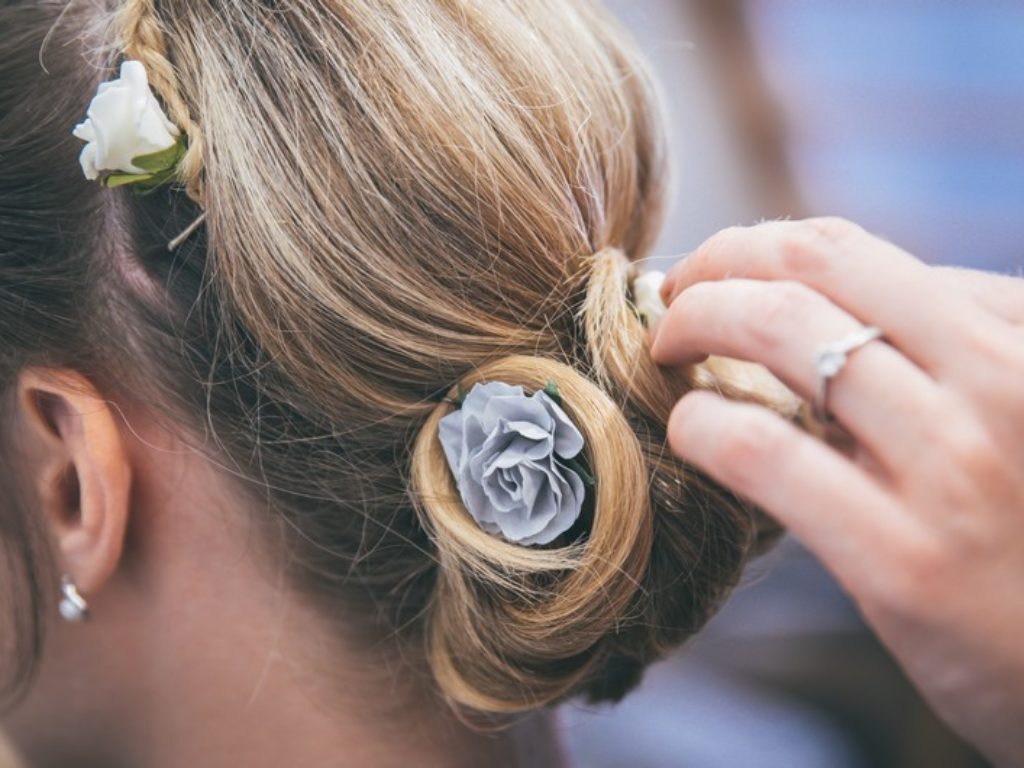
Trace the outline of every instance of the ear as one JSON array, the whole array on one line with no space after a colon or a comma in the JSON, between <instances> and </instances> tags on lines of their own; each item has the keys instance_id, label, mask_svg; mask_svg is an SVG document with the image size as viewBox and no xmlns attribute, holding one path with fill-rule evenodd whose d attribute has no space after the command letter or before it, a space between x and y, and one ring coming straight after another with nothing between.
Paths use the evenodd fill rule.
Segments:
<instances>
[{"instance_id":1,"label":"ear","mask_svg":"<svg viewBox=\"0 0 1024 768\"><path fill-rule=\"evenodd\" d=\"M17 385L18 443L34 458L29 469L43 513L57 548L59 563L85 595L97 592L114 572L120 560L127 528L130 503L131 468L120 429L120 416L84 376L66 369L29 368L20 373Z\"/></svg>"}]
</instances>

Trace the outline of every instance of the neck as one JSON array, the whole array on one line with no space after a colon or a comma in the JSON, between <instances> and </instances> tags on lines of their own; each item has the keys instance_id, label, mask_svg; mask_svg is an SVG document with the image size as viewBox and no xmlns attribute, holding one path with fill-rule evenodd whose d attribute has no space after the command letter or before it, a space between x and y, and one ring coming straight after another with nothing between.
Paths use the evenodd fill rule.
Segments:
<instances>
[{"instance_id":1,"label":"neck","mask_svg":"<svg viewBox=\"0 0 1024 768\"><path fill-rule=\"evenodd\" d=\"M183 765L274 767L285 765L318 766L358 765L516 768L520 766L558 766L556 738L544 715L534 715L515 728L498 733L480 733L466 726L444 705L402 688L385 664L357 654L333 653L339 643L325 634L322 620L287 600L265 602L261 608L221 605L207 590L144 633L126 628L119 643L95 644L85 635L96 626L55 626L49 642L62 647L54 658L78 658L68 670L45 665L30 699L9 722L31 768L66 766L116 768L143 765L153 768L176 768ZM113 683L104 671L125 665L134 672ZM96 621L118 622L117 616L96 605ZM201 616L209 609L218 615L215 633ZM47 701L43 716L31 701L38 696Z\"/></svg>"},{"instance_id":2,"label":"neck","mask_svg":"<svg viewBox=\"0 0 1024 768\"><path fill-rule=\"evenodd\" d=\"M435 766L514 765L497 759L508 736L491 737L469 731L443 707L417 705L417 697L375 670L387 670L386 665L357 661L358 656L332 652L338 642L328 638L319 649L310 648L306 640L318 636L310 626L301 641L293 630L303 626L294 609L262 625L269 628L261 632L254 627L182 656L162 671L162 689L170 693L154 701L145 725L151 736L140 759L130 764L160 768L187 765L305 766L362 765L386 766L423 765ZM168 637L166 654L181 646ZM332 657L337 660L329 666L322 661Z\"/></svg>"},{"instance_id":3,"label":"neck","mask_svg":"<svg viewBox=\"0 0 1024 768\"><path fill-rule=\"evenodd\" d=\"M446 706L413 685L414 671L403 669L394 658L372 658L363 648L349 647L325 616L287 585L283 568L252 542L262 540L253 516L230 508L231 493L213 491L205 466L186 453L170 454L151 470L137 472L134 503L139 509L121 566L99 594L87 595L94 618L84 625L51 621L33 691L2 723L31 768L135 768L176 768L183 765L268 767L341 765L510 768L559 766L557 741L543 714L534 716L515 729L485 734L469 728Z\"/></svg>"},{"instance_id":4,"label":"neck","mask_svg":"<svg viewBox=\"0 0 1024 768\"><path fill-rule=\"evenodd\" d=\"M409 676L359 650L349 649L330 631L321 615L284 588L263 588L268 581L234 571L236 557L198 558L191 572L180 572L139 587L133 576L94 600L95 620L83 625L53 624L37 683L26 704L7 722L30 767L176 768L183 765L228 766L432 766L452 768L486 765L496 768L559 765L557 741L544 715L535 715L509 731L482 734L466 726L443 704L402 684ZM143 598L156 614L144 623L138 621Z\"/></svg>"}]
</instances>

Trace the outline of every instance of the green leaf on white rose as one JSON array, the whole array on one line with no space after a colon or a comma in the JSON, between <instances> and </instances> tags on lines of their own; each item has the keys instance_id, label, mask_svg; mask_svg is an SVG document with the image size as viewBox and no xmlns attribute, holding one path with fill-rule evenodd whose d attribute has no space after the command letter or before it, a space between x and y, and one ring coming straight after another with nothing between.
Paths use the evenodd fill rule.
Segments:
<instances>
[{"instance_id":1,"label":"green leaf on white rose","mask_svg":"<svg viewBox=\"0 0 1024 768\"><path fill-rule=\"evenodd\" d=\"M162 150L147 154L133 157L131 163L149 173L156 173L175 168L183 156L186 150L185 134L180 134L174 144Z\"/></svg>"},{"instance_id":2,"label":"green leaf on white rose","mask_svg":"<svg viewBox=\"0 0 1024 768\"><path fill-rule=\"evenodd\" d=\"M170 168L157 173L135 174L126 174L116 173L105 176L101 181L104 186L110 188L132 185L135 193L141 195L151 194L162 186L175 180L176 174L176 168Z\"/></svg>"},{"instance_id":3,"label":"green leaf on white rose","mask_svg":"<svg viewBox=\"0 0 1024 768\"><path fill-rule=\"evenodd\" d=\"M137 184L151 180L156 175L151 172L146 174L110 174L104 177L101 182L105 187L112 188L133 184Z\"/></svg>"},{"instance_id":4,"label":"green leaf on white rose","mask_svg":"<svg viewBox=\"0 0 1024 768\"><path fill-rule=\"evenodd\" d=\"M125 173L110 173L101 180L104 187L113 188L133 184L136 194L149 194L175 178L177 166L187 149L185 134L180 134L174 144L162 150L132 158L132 165L141 168L146 172L137 174Z\"/></svg>"},{"instance_id":5,"label":"green leaf on white rose","mask_svg":"<svg viewBox=\"0 0 1024 768\"><path fill-rule=\"evenodd\" d=\"M152 179L141 182L133 187L133 191L136 195L145 196L152 194L169 181L173 180L173 173L168 173L164 174L156 174Z\"/></svg>"}]
</instances>

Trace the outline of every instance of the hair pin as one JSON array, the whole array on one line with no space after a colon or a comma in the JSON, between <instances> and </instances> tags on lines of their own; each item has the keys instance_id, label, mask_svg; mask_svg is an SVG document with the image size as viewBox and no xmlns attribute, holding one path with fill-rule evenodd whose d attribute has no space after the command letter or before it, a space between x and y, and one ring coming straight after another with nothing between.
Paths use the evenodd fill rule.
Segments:
<instances>
[{"instance_id":1,"label":"hair pin","mask_svg":"<svg viewBox=\"0 0 1024 768\"><path fill-rule=\"evenodd\" d=\"M174 251L198 229L205 221L208 213L204 211L182 232L168 243L168 251Z\"/></svg>"}]
</instances>

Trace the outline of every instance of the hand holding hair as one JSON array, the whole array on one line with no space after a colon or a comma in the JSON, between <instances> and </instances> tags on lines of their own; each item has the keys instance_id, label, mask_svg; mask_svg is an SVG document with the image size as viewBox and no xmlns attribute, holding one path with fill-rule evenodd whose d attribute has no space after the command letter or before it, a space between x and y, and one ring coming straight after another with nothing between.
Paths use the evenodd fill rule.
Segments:
<instances>
[{"instance_id":1,"label":"hand holding hair","mask_svg":"<svg viewBox=\"0 0 1024 768\"><path fill-rule=\"evenodd\" d=\"M1000 765L1024 765L1024 599L1024 399L1024 280L961 269L931 267L846 220L825 218L797 222L779 221L721 231L671 270L661 290L670 310L654 332L652 354L657 363L674 366L699 360L710 353L762 363L799 396L818 402L827 394L827 409L845 434L842 442L816 438L775 413L754 404L731 402L706 390L689 393L678 402L669 421L669 439L675 453L773 514L818 555L849 592L868 621L941 716ZM856 335L866 326L878 327L885 337L859 340L832 369L813 350Z\"/></svg>"}]
</instances>

